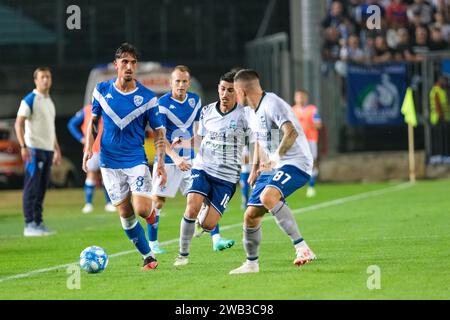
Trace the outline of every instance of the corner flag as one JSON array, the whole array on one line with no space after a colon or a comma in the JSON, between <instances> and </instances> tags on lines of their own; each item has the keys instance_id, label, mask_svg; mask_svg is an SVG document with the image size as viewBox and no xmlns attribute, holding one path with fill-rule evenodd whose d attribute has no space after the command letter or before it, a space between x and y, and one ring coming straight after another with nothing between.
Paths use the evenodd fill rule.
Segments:
<instances>
[{"instance_id":1,"label":"corner flag","mask_svg":"<svg viewBox=\"0 0 450 320\"><path fill-rule=\"evenodd\" d=\"M417 125L417 121L414 103L413 96L413 92L411 87L408 87L406 91L405 97L401 108L401 111L404 116L405 120L406 123L414 127L418 126Z\"/></svg>"}]
</instances>

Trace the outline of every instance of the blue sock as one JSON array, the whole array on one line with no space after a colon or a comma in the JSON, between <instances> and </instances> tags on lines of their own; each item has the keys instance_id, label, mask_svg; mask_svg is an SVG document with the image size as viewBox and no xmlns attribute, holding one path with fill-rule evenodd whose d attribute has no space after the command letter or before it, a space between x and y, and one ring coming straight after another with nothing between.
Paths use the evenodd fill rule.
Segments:
<instances>
[{"instance_id":1,"label":"blue sock","mask_svg":"<svg viewBox=\"0 0 450 320\"><path fill-rule=\"evenodd\" d=\"M219 224L217 224L215 228L210 232L210 235L213 236L217 234L220 234L219 228Z\"/></svg>"},{"instance_id":2,"label":"blue sock","mask_svg":"<svg viewBox=\"0 0 450 320\"><path fill-rule=\"evenodd\" d=\"M122 225L127 236L133 243L142 256L145 258L151 255L151 250L148 242L146 238L145 232L143 228L135 216L128 218L121 218Z\"/></svg>"},{"instance_id":3,"label":"blue sock","mask_svg":"<svg viewBox=\"0 0 450 320\"><path fill-rule=\"evenodd\" d=\"M103 186L104 195L106 203L111 203L111 200L109 196L105 187Z\"/></svg>"},{"instance_id":4,"label":"blue sock","mask_svg":"<svg viewBox=\"0 0 450 320\"><path fill-rule=\"evenodd\" d=\"M157 211L156 222L153 224L147 224L148 233L149 241L157 241L158 237L159 218L159 211L160 210L156 209Z\"/></svg>"},{"instance_id":5,"label":"blue sock","mask_svg":"<svg viewBox=\"0 0 450 320\"><path fill-rule=\"evenodd\" d=\"M85 195L85 202L89 204L92 204L95 188L95 183L91 181L87 180L86 179L84 187Z\"/></svg>"},{"instance_id":6,"label":"blue sock","mask_svg":"<svg viewBox=\"0 0 450 320\"><path fill-rule=\"evenodd\" d=\"M309 185L310 187L314 187L315 185L316 180L316 176L312 175L309 181Z\"/></svg>"}]
</instances>

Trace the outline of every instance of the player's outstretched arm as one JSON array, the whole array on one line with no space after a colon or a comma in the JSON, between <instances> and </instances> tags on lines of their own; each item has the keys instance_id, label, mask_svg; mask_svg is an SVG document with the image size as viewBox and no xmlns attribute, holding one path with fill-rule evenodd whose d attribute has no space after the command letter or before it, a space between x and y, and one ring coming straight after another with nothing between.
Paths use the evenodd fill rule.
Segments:
<instances>
[{"instance_id":1,"label":"player's outstretched arm","mask_svg":"<svg viewBox=\"0 0 450 320\"><path fill-rule=\"evenodd\" d=\"M88 126L86 132L86 140L83 157L82 167L85 172L87 172L87 162L92 156L92 149L95 139L96 135L98 134L98 130L99 118L96 116L92 116L91 120L89 121Z\"/></svg>"},{"instance_id":2,"label":"player's outstretched arm","mask_svg":"<svg viewBox=\"0 0 450 320\"><path fill-rule=\"evenodd\" d=\"M156 152L158 159L156 171L157 176L162 178L161 179L160 186L165 186L167 181L167 175L165 169L165 163L164 158L165 160L166 141L167 141L165 137L165 129L161 127L155 130L155 135L154 140Z\"/></svg>"},{"instance_id":3,"label":"player's outstretched arm","mask_svg":"<svg viewBox=\"0 0 450 320\"><path fill-rule=\"evenodd\" d=\"M191 166L186 160L184 157L179 156L177 152L173 150L173 146L174 144L171 145L169 141L164 137L165 147L165 151L168 156L172 159L175 164L180 170L185 171L190 170Z\"/></svg>"}]
</instances>

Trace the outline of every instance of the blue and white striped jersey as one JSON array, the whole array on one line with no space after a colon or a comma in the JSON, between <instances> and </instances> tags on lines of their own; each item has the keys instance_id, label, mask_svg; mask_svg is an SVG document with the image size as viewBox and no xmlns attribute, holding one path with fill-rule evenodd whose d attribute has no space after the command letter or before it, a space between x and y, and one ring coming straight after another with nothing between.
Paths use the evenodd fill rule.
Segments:
<instances>
[{"instance_id":1,"label":"blue and white striped jersey","mask_svg":"<svg viewBox=\"0 0 450 320\"><path fill-rule=\"evenodd\" d=\"M171 92L169 92L160 97L158 101L160 114L160 119L162 124L166 129L166 137L169 142L172 143L174 139L181 137L185 140L188 140L192 138L194 134L193 129L194 122L198 121L199 119L201 107L201 99L195 93L187 92L184 101L179 101L173 98ZM193 148L177 148L178 154L189 159L194 159L194 152ZM172 159L166 155L165 162L167 164L173 164ZM157 162L157 157L155 157L155 162Z\"/></svg>"},{"instance_id":2,"label":"blue and white striped jersey","mask_svg":"<svg viewBox=\"0 0 450 320\"><path fill-rule=\"evenodd\" d=\"M101 139L100 156L100 167L116 169L123 168L130 168L142 164L148 164L144 149L145 130L148 123L152 129L157 129L163 127L159 117L159 112L156 95L136 80L136 89L130 92L122 92L114 85L115 79L98 84L94 90L93 94L92 111L92 116L102 116L104 121L104 127Z\"/></svg>"}]
</instances>

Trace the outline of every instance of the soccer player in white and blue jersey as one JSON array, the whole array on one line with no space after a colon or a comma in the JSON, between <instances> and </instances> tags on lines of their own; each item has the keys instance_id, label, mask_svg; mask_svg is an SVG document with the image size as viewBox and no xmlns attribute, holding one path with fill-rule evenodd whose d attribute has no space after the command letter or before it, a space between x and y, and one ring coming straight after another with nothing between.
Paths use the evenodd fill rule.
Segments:
<instances>
[{"instance_id":1,"label":"soccer player in white and blue jersey","mask_svg":"<svg viewBox=\"0 0 450 320\"><path fill-rule=\"evenodd\" d=\"M202 106L200 97L196 94L188 91L190 84L190 71L188 67L183 65L177 65L171 73L171 91L160 97L158 101L161 122L166 129L166 138L169 143L177 146L173 149L168 145L166 149L165 167L167 174L167 178L170 183L165 186L159 186L160 180L156 178L153 182L152 192L154 200L153 205L153 209L156 215L156 222L153 224L148 224L148 230L150 245L153 252L158 253L166 252L159 245L157 236L158 232L160 211L163 207L167 197L174 198L178 190L185 196L192 182L191 173L192 160L194 156L193 140L194 134L194 124L197 126ZM217 226L211 233L213 241L213 250L218 251L223 250L232 246L234 241L221 238L219 231L219 226ZM158 163L158 157L156 157L154 164Z\"/></svg>"},{"instance_id":2,"label":"soccer player in white and blue jersey","mask_svg":"<svg viewBox=\"0 0 450 320\"><path fill-rule=\"evenodd\" d=\"M117 207L122 225L126 234L144 258L143 270L155 269L158 264L146 238L145 232L134 213L136 213L149 223L153 223L156 217L151 214L152 210L151 189L152 185L151 176L144 150L144 144L145 130L148 123L155 132L155 141L156 151L161 160L155 171L156 175L161 177L161 185L166 184L166 175L164 167L165 145L165 130L159 119L158 112L157 98L154 93L135 80L134 76L137 66L137 53L135 47L125 42L116 51L114 65L117 71L117 78L97 84L93 93L92 118L88 125L86 147L83 159L83 169L87 173L87 162L92 156L92 149L96 127L101 116L104 124L100 148L100 161L101 171L105 187L113 204Z\"/></svg>"},{"instance_id":3,"label":"soccer player in white and blue jersey","mask_svg":"<svg viewBox=\"0 0 450 320\"><path fill-rule=\"evenodd\" d=\"M197 217L202 228L208 232L214 229L217 225L236 189L236 184L239 179L242 159L242 151L248 131L248 126L245 108L237 104L233 85L234 73L230 72L222 76L218 85L219 101L209 104L202 109L199 122L198 135L202 138L200 149L193 162L192 171L192 184L188 191L187 204L180 226L180 250L179 255L176 259L174 265L178 266L187 265L191 240L193 236ZM209 204L208 209L199 213L205 200Z\"/></svg>"},{"instance_id":4,"label":"soccer player in white and blue jersey","mask_svg":"<svg viewBox=\"0 0 450 320\"><path fill-rule=\"evenodd\" d=\"M291 210L285 202L286 198L309 181L313 166L313 160L306 137L289 104L273 93L264 92L261 87L258 74L254 70L244 69L235 74L234 83L238 102L253 109L249 122L256 141L252 170L248 182L254 186L244 217L244 246L247 256L246 262L240 267L231 271L230 274L235 274L259 272L258 256L261 239L261 224L262 218L267 211L272 213L278 226L291 238L296 251L296 257L293 264L300 266L315 259L315 256L301 236L295 219Z\"/></svg>"}]
</instances>

